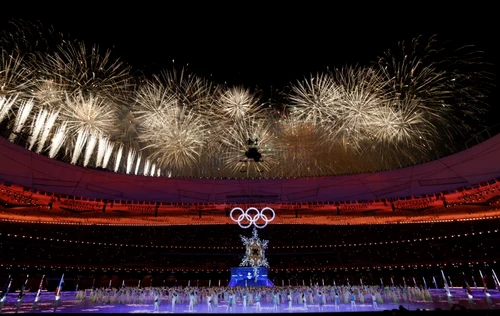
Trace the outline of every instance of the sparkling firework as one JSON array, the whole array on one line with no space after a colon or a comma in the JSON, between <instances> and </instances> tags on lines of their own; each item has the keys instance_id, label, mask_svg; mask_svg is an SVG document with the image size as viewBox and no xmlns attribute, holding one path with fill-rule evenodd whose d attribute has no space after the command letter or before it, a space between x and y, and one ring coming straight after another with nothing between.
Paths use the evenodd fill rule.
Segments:
<instances>
[{"instance_id":1,"label":"sparkling firework","mask_svg":"<svg viewBox=\"0 0 500 316\"><path fill-rule=\"evenodd\" d=\"M118 150L117 154L116 154L114 170L116 173L119 170L122 156L124 147L123 144L120 144Z\"/></svg>"},{"instance_id":2,"label":"sparkling firework","mask_svg":"<svg viewBox=\"0 0 500 316\"><path fill-rule=\"evenodd\" d=\"M96 132L91 132L89 135L86 145L85 149L83 166L86 167L88 164L94 152L95 147L96 147L99 136Z\"/></svg>"},{"instance_id":3,"label":"sparkling firework","mask_svg":"<svg viewBox=\"0 0 500 316\"><path fill-rule=\"evenodd\" d=\"M426 126L433 125L434 134L429 136L434 144L445 137L447 141L439 143L444 146L455 143L456 135L473 130L473 124L476 126L489 106L485 103L488 92L493 86L491 75L488 71L488 65L484 60L482 52L469 45L455 48L440 42L435 35L428 39L421 37L414 38L407 47L406 42L400 42L397 50L388 50L378 61L378 65L384 74L387 85L386 89L392 96L398 106L402 103L410 105L418 110L423 119L427 122Z\"/></svg>"},{"instance_id":4,"label":"sparkling firework","mask_svg":"<svg viewBox=\"0 0 500 316\"><path fill-rule=\"evenodd\" d=\"M139 153L137 160L136 159L136 164L134 174L137 175L138 175L138 173L141 161L142 158L140 154Z\"/></svg>"},{"instance_id":5,"label":"sparkling firework","mask_svg":"<svg viewBox=\"0 0 500 316\"><path fill-rule=\"evenodd\" d=\"M31 129L31 135L29 139L29 144L28 149L31 150L37 141L40 133L44 126L47 115L47 111L45 110L41 110L37 115L33 125Z\"/></svg>"},{"instance_id":6,"label":"sparkling firework","mask_svg":"<svg viewBox=\"0 0 500 316\"><path fill-rule=\"evenodd\" d=\"M136 155L136 151L134 149L130 148L128 152L127 158L126 171L127 174L130 174L133 166Z\"/></svg>"},{"instance_id":7,"label":"sparkling firework","mask_svg":"<svg viewBox=\"0 0 500 316\"><path fill-rule=\"evenodd\" d=\"M114 135L116 130L116 123L118 120L117 112L102 99L93 95L85 96L82 94L77 94L75 97L67 96L64 106L61 110L60 119L68 123L68 134L77 134L81 131L86 131L99 133L105 135Z\"/></svg>"},{"instance_id":8,"label":"sparkling firework","mask_svg":"<svg viewBox=\"0 0 500 316\"><path fill-rule=\"evenodd\" d=\"M80 157L80 155L84 148L90 133L88 129L80 129L79 131L78 129L76 141L71 159L71 163L73 164L77 164L77 162Z\"/></svg>"},{"instance_id":9,"label":"sparkling firework","mask_svg":"<svg viewBox=\"0 0 500 316\"><path fill-rule=\"evenodd\" d=\"M98 148L95 166L100 168L103 163L104 156L106 152L110 142L108 136L105 136L101 134L99 137L98 144Z\"/></svg>"},{"instance_id":10,"label":"sparkling firework","mask_svg":"<svg viewBox=\"0 0 500 316\"><path fill-rule=\"evenodd\" d=\"M173 171L180 175L183 169L189 169L195 165L200 157L200 153L206 144L207 135L206 130L207 123L203 118L197 115L192 111L185 111L172 109L148 120L146 124L141 124L141 133L139 137L142 143L147 144L143 149L150 152L149 159L161 168L165 168Z\"/></svg>"},{"instance_id":11,"label":"sparkling firework","mask_svg":"<svg viewBox=\"0 0 500 316\"><path fill-rule=\"evenodd\" d=\"M0 96L0 122L1 122L6 118L15 102L16 102L17 96L18 95L14 96Z\"/></svg>"},{"instance_id":12,"label":"sparkling firework","mask_svg":"<svg viewBox=\"0 0 500 316\"><path fill-rule=\"evenodd\" d=\"M38 74L43 80L39 82L36 93L43 96L48 94L51 100L56 95L65 96L57 93L51 93L51 91L62 91L68 95L79 94L97 96L116 106L126 100L132 86L132 78L130 74L130 67L124 64L117 59L113 59L111 55L111 51L100 52L99 47L93 44L89 49L85 43L76 41L63 41L53 53L39 53L32 59ZM46 89L48 82L50 89Z\"/></svg>"},{"instance_id":13,"label":"sparkling firework","mask_svg":"<svg viewBox=\"0 0 500 316\"><path fill-rule=\"evenodd\" d=\"M318 74L308 80L300 81L292 87L291 93L288 95L290 114L298 120L316 125L321 126L325 120L330 122L335 120L338 104L341 99L342 87L337 85L331 73L325 73L323 74Z\"/></svg>"},{"instance_id":14,"label":"sparkling firework","mask_svg":"<svg viewBox=\"0 0 500 316\"><path fill-rule=\"evenodd\" d=\"M68 124L64 123L62 125L57 128L51 141L51 144L49 152L49 157L51 158L55 158L65 141L67 136L66 131L67 125Z\"/></svg>"},{"instance_id":15,"label":"sparkling firework","mask_svg":"<svg viewBox=\"0 0 500 316\"><path fill-rule=\"evenodd\" d=\"M259 107L259 99L255 97L255 95L251 93L249 89L240 86L227 89L222 93L219 101L217 102L215 112L218 114L219 118L225 121L229 120L234 122L254 118L262 111L262 107Z\"/></svg>"},{"instance_id":16,"label":"sparkling firework","mask_svg":"<svg viewBox=\"0 0 500 316\"><path fill-rule=\"evenodd\" d=\"M103 168L107 168L108 164L114 149L115 143L107 141L103 145L105 149L102 165Z\"/></svg>"},{"instance_id":17,"label":"sparkling firework","mask_svg":"<svg viewBox=\"0 0 500 316\"><path fill-rule=\"evenodd\" d=\"M145 162L144 167L143 174L144 176L148 176L149 175L150 167L150 162L148 158Z\"/></svg>"},{"instance_id":18,"label":"sparkling firework","mask_svg":"<svg viewBox=\"0 0 500 316\"><path fill-rule=\"evenodd\" d=\"M19 133L21 133L27 121L33 107L33 101L31 100L24 100L19 107L18 112L18 114L15 119L14 125L13 132L10 136L10 141L14 140Z\"/></svg>"},{"instance_id":19,"label":"sparkling firework","mask_svg":"<svg viewBox=\"0 0 500 316\"><path fill-rule=\"evenodd\" d=\"M0 57L0 96L12 96L12 97L20 95L25 96L25 94L29 88L31 83L31 72L25 65L25 61L22 55L15 51L5 52L2 46Z\"/></svg>"},{"instance_id":20,"label":"sparkling firework","mask_svg":"<svg viewBox=\"0 0 500 316\"><path fill-rule=\"evenodd\" d=\"M42 134L38 143L36 150L37 153L41 153L45 146L45 144L50 134L59 114L59 112L53 110L49 112L44 124Z\"/></svg>"}]
</instances>

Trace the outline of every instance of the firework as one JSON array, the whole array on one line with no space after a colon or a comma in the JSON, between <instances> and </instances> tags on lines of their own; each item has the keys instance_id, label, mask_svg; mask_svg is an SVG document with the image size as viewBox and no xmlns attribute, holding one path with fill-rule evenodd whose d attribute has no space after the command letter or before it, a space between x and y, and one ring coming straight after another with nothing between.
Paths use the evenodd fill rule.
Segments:
<instances>
[{"instance_id":1,"label":"firework","mask_svg":"<svg viewBox=\"0 0 500 316\"><path fill-rule=\"evenodd\" d=\"M9 138L11 141L15 139L18 134L21 133L28 119L30 114L33 107L33 101L31 100L24 100L19 107L18 111L18 115L16 116L13 131Z\"/></svg>"},{"instance_id":2,"label":"firework","mask_svg":"<svg viewBox=\"0 0 500 316\"><path fill-rule=\"evenodd\" d=\"M85 129L80 129L79 131L78 129L76 141L71 159L71 164L77 164L78 158L79 160L80 155L83 150L85 146L85 144L88 138L90 133L89 130Z\"/></svg>"},{"instance_id":3,"label":"firework","mask_svg":"<svg viewBox=\"0 0 500 316\"><path fill-rule=\"evenodd\" d=\"M91 132L89 135L86 145L85 149L83 166L86 167L88 164L91 158L94 153L94 148L96 147L99 136L96 132Z\"/></svg>"},{"instance_id":4,"label":"firework","mask_svg":"<svg viewBox=\"0 0 500 316\"><path fill-rule=\"evenodd\" d=\"M114 135L116 124L118 116L114 108L113 108L101 98L92 95L86 96L82 94L77 94L75 97L67 96L64 106L61 110L60 115L60 120L67 122L68 126L67 132L70 134L77 134L81 131L95 132L105 135Z\"/></svg>"},{"instance_id":5,"label":"firework","mask_svg":"<svg viewBox=\"0 0 500 316\"><path fill-rule=\"evenodd\" d=\"M127 174L130 174L133 166L136 155L136 151L134 149L130 148L128 152L127 158L126 171Z\"/></svg>"},{"instance_id":6,"label":"firework","mask_svg":"<svg viewBox=\"0 0 500 316\"><path fill-rule=\"evenodd\" d=\"M44 148L46 142L56 121L59 114L59 112L57 111L51 110L53 111L48 112L47 117L44 124L42 133L36 149L36 153L41 153Z\"/></svg>"},{"instance_id":7,"label":"firework","mask_svg":"<svg viewBox=\"0 0 500 316\"><path fill-rule=\"evenodd\" d=\"M49 157L51 158L55 158L60 149L63 145L65 141L67 136L66 132L67 124L63 122L56 130L53 137L52 138L49 153Z\"/></svg>"},{"instance_id":8,"label":"firework","mask_svg":"<svg viewBox=\"0 0 500 316\"><path fill-rule=\"evenodd\" d=\"M51 143L47 153L51 158L64 157L74 164L107 168L113 154L113 171L151 176L244 177L293 177L320 176L387 169L423 162L458 149L454 147L456 135L473 134L473 122L480 121L487 108L486 100L492 81L481 53L471 46L451 49L432 37L427 40L419 37L408 43L401 42L395 50L388 50L369 65L337 68L316 74L290 85L282 100L262 102L258 93L243 86L230 86L215 84L184 69L163 72L148 79L132 77L129 66L112 57L112 52L67 37L41 25L18 22L10 24L14 29L0 32L1 55L0 72L0 124L13 132L9 138L12 142L20 134L30 134L25 147L43 154L48 139Z\"/></svg>"},{"instance_id":9,"label":"firework","mask_svg":"<svg viewBox=\"0 0 500 316\"><path fill-rule=\"evenodd\" d=\"M0 122L2 122L8 115L15 102L16 102L17 96L8 96L10 97L4 96L0 96Z\"/></svg>"},{"instance_id":10,"label":"firework","mask_svg":"<svg viewBox=\"0 0 500 316\"><path fill-rule=\"evenodd\" d=\"M29 139L29 144L28 149L31 150L35 144L38 139L40 132L44 126L47 114L47 110L41 110L37 115L33 126L32 127L31 135Z\"/></svg>"},{"instance_id":11,"label":"firework","mask_svg":"<svg viewBox=\"0 0 500 316\"><path fill-rule=\"evenodd\" d=\"M14 51L5 51L2 46L0 57L0 97L4 96L11 97L16 97L19 95L26 96L26 93L31 83L31 72L25 65L24 56Z\"/></svg>"},{"instance_id":12,"label":"firework","mask_svg":"<svg viewBox=\"0 0 500 316\"><path fill-rule=\"evenodd\" d=\"M162 72L159 78L164 82L169 91L168 93L176 99L179 107L182 107L190 111L203 112L207 112L207 109L210 109L215 101L215 97L218 93L220 86L193 74L182 68L180 72L175 70L166 72Z\"/></svg>"},{"instance_id":13,"label":"firework","mask_svg":"<svg viewBox=\"0 0 500 316\"><path fill-rule=\"evenodd\" d=\"M291 91L287 97L289 101L288 105L291 115L304 122L310 122L316 125L321 125L325 120L330 121L335 120L336 109L341 98L342 88L337 85L331 73L324 73L314 76L307 80L301 81L292 86Z\"/></svg>"},{"instance_id":14,"label":"firework","mask_svg":"<svg viewBox=\"0 0 500 316\"><path fill-rule=\"evenodd\" d=\"M56 31L53 26L43 24L39 21L34 22L17 19L10 21L5 29L0 32L0 43L3 48L9 51L16 52L20 52L24 54L30 54L38 52L53 52L60 44L69 39L68 35Z\"/></svg>"},{"instance_id":15,"label":"firework","mask_svg":"<svg viewBox=\"0 0 500 316\"><path fill-rule=\"evenodd\" d=\"M143 174L144 176L148 176L150 171L150 162L148 158L145 162L144 167Z\"/></svg>"},{"instance_id":16,"label":"firework","mask_svg":"<svg viewBox=\"0 0 500 316\"><path fill-rule=\"evenodd\" d=\"M160 168L167 168L175 171L179 174L182 174L182 169L194 166L198 160L201 150L205 146L207 137L206 128L207 125L205 120L191 111L186 112L179 110L171 110L161 116L158 116L153 119L148 121L148 125L142 128L140 138L141 142L147 144L144 149L150 152L149 159L156 162Z\"/></svg>"},{"instance_id":17,"label":"firework","mask_svg":"<svg viewBox=\"0 0 500 316\"><path fill-rule=\"evenodd\" d=\"M52 54L43 52L43 53L38 52L32 59L31 63L37 63L31 66L37 69L38 76L44 80L40 82L42 84L39 90L41 96L46 95L53 96L54 94L47 93L43 94L45 84L49 82L52 90L61 90L70 95L77 94L90 94L105 99L109 103L118 104L123 103L132 87L132 78L130 74L130 67L124 64L117 59L113 59L110 50L101 52L96 44L89 47L84 43L77 41L63 41Z\"/></svg>"},{"instance_id":18,"label":"firework","mask_svg":"<svg viewBox=\"0 0 500 316\"><path fill-rule=\"evenodd\" d=\"M162 82L160 77L155 76L153 80L145 81L137 90L134 95L134 99L133 114L136 119L144 124L149 124L149 122L154 122L156 116L161 115L169 111L177 108L179 104L178 100L174 94L170 93L170 88L166 84Z\"/></svg>"},{"instance_id":19,"label":"firework","mask_svg":"<svg viewBox=\"0 0 500 316\"><path fill-rule=\"evenodd\" d=\"M259 103L259 99L246 88L239 86L224 90L220 98L216 104L215 112L218 113L219 119L223 119L225 121L229 120L235 122L256 117L262 110Z\"/></svg>"},{"instance_id":20,"label":"firework","mask_svg":"<svg viewBox=\"0 0 500 316\"><path fill-rule=\"evenodd\" d=\"M107 168L108 164L114 149L115 143L111 142L108 142L106 138L103 145L105 150L104 151L104 155L102 165L103 168Z\"/></svg>"},{"instance_id":21,"label":"firework","mask_svg":"<svg viewBox=\"0 0 500 316\"><path fill-rule=\"evenodd\" d=\"M474 129L472 123L480 122L482 113L486 112L487 106L485 97L492 86L491 76L488 71L488 64L484 61L483 53L470 45L454 48L450 44L440 43L435 35L428 39L421 37L414 38L407 47L407 42L401 42L396 50L388 50L379 58L377 63L386 78L386 89L399 106L401 102L415 108L427 123L426 127L432 124L434 133L431 137L434 143L446 136L449 141L443 143L454 144L455 136Z\"/></svg>"},{"instance_id":22,"label":"firework","mask_svg":"<svg viewBox=\"0 0 500 316\"><path fill-rule=\"evenodd\" d=\"M96 167L100 167L102 165L105 153L109 144L109 137L105 136L101 134L98 141L98 147L96 161L95 165Z\"/></svg>"},{"instance_id":23,"label":"firework","mask_svg":"<svg viewBox=\"0 0 500 316\"><path fill-rule=\"evenodd\" d=\"M142 158L140 154L139 153L137 160L136 159L136 164L134 174L137 175L138 175L138 173L141 161Z\"/></svg>"},{"instance_id":24,"label":"firework","mask_svg":"<svg viewBox=\"0 0 500 316\"><path fill-rule=\"evenodd\" d=\"M120 144L118 150L118 152L116 154L114 170L116 172L118 172L120 165L123 152L124 147L123 144Z\"/></svg>"}]
</instances>

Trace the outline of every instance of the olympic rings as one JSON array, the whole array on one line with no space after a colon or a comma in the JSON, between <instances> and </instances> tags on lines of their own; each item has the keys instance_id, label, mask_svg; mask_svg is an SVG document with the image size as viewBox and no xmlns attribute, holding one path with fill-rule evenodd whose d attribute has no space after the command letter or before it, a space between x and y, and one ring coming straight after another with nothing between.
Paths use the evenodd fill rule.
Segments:
<instances>
[{"instance_id":1,"label":"olympic rings","mask_svg":"<svg viewBox=\"0 0 500 316\"><path fill-rule=\"evenodd\" d=\"M257 228L262 228L266 227L269 222L273 221L275 217L275 213L273 209L269 207L266 207L261 210L256 209L258 208L252 207L249 208L245 211L237 206L231 210L230 214L230 218L235 222L242 228L248 228L253 225ZM272 217L268 218L264 213L267 209L272 213ZM233 212L240 211L242 213L236 218L233 217ZM261 226L256 222L260 220L265 221Z\"/></svg>"}]
</instances>

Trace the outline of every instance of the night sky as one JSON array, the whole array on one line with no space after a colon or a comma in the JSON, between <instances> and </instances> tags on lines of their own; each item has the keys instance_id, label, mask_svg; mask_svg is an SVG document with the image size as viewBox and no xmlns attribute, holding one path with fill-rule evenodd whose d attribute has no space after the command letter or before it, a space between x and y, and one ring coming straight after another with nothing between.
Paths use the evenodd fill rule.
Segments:
<instances>
[{"instance_id":1,"label":"night sky","mask_svg":"<svg viewBox=\"0 0 500 316\"><path fill-rule=\"evenodd\" d=\"M493 63L492 72L498 73L499 50L497 46L498 34L494 8L477 2L461 7L454 3L449 8L441 4L439 8L419 2L396 7L378 5L369 7L359 4L311 2L295 6L280 6L267 2L237 3L233 4L217 3L206 4L166 2L162 5L141 1L130 7L98 5L105 2L83 2L71 8L49 6L45 3L36 8L20 11L25 15L15 17L30 21L39 20L45 25L52 25L57 31L90 44L98 44L103 49L110 48L116 56L133 67L148 74L158 74L163 70L171 70L174 60L176 68L185 67L195 74L232 85L242 85L267 91L279 90L312 74L347 65L368 65L389 49L396 49L399 41L407 42L419 35L428 36L436 34L443 41L451 41L455 46L474 45L484 52L488 62ZM13 17L3 15L1 19L2 26Z\"/></svg>"}]
</instances>

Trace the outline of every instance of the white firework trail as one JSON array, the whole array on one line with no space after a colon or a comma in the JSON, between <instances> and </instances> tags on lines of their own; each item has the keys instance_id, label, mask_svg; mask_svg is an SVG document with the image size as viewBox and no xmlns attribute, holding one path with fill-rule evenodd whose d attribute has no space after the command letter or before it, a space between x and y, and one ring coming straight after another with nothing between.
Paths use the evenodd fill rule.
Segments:
<instances>
[{"instance_id":1,"label":"white firework trail","mask_svg":"<svg viewBox=\"0 0 500 316\"><path fill-rule=\"evenodd\" d=\"M107 168L107 166L109 162L111 156L115 145L115 143L109 141L109 139L107 139L105 143L105 151L103 159L102 166L103 168Z\"/></svg>"},{"instance_id":2,"label":"white firework trail","mask_svg":"<svg viewBox=\"0 0 500 316\"><path fill-rule=\"evenodd\" d=\"M160 177L161 175L161 168L158 168L157 171L157 177Z\"/></svg>"},{"instance_id":3,"label":"white firework trail","mask_svg":"<svg viewBox=\"0 0 500 316\"><path fill-rule=\"evenodd\" d=\"M126 170L126 174L130 174L134 163L135 157L137 153L133 148L129 148L129 151L127 157Z\"/></svg>"},{"instance_id":4,"label":"white firework trail","mask_svg":"<svg viewBox=\"0 0 500 316\"><path fill-rule=\"evenodd\" d=\"M51 143L49 153L49 158L54 158L64 143L66 139L67 135L66 133L67 123L63 122L56 130L53 137L52 136Z\"/></svg>"},{"instance_id":5,"label":"white firework trail","mask_svg":"<svg viewBox=\"0 0 500 316\"><path fill-rule=\"evenodd\" d=\"M155 176L156 169L156 165L154 162L151 167L150 174L150 176Z\"/></svg>"},{"instance_id":6,"label":"white firework trail","mask_svg":"<svg viewBox=\"0 0 500 316\"><path fill-rule=\"evenodd\" d=\"M135 170L134 174L137 175L138 175L139 168L141 160L141 158L142 158L140 154L139 154L137 159L136 162Z\"/></svg>"},{"instance_id":7,"label":"white firework trail","mask_svg":"<svg viewBox=\"0 0 500 316\"><path fill-rule=\"evenodd\" d=\"M38 143L36 150L37 153L40 153L44 148L46 142L54 125L59 114L59 112L57 111L50 111L44 125L42 134Z\"/></svg>"},{"instance_id":8,"label":"white firework trail","mask_svg":"<svg viewBox=\"0 0 500 316\"><path fill-rule=\"evenodd\" d=\"M46 109L41 109L38 113L34 122L33 123L31 131L31 135L29 139L29 144L28 149L31 150L37 141L38 137L44 126L46 118L48 113Z\"/></svg>"},{"instance_id":9,"label":"white firework trail","mask_svg":"<svg viewBox=\"0 0 500 316\"><path fill-rule=\"evenodd\" d=\"M88 164L94 152L94 150L97 144L99 136L99 134L94 132L91 132L87 141L85 149L84 160L83 166L86 167Z\"/></svg>"},{"instance_id":10,"label":"white firework trail","mask_svg":"<svg viewBox=\"0 0 500 316\"><path fill-rule=\"evenodd\" d=\"M76 165L77 162L86 143L87 139L89 135L89 131L86 129L82 129L84 130L79 130L77 134L77 137L71 160L71 164Z\"/></svg>"},{"instance_id":11,"label":"white firework trail","mask_svg":"<svg viewBox=\"0 0 500 316\"><path fill-rule=\"evenodd\" d=\"M8 114L10 110L16 101L17 97L17 95L13 96L9 96L9 97L4 96L0 96L0 122L4 121L3 120Z\"/></svg>"},{"instance_id":12,"label":"white firework trail","mask_svg":"<svg viewBox=\"0 0 500 316\"><path fill-rule=\"evenodd\" d=\"M97 154L96 159L95 167L99 167L102 165L105 153L106 153L106 149L108 148L109 141L109 137L101 134L99 137Z\"/></svg>"},{"instance_id":13,"label":"white firework trail","mask_svg":"<svg viewBox=\"0 0 500 316\"><path fill-rule=\"evenodd\" d=\"M144 169L143 174L144 176L148 176L149 175L150 163L149 159L147 159L144 165Z\"/></svg>"},{"instance_id":14,"label":"white firework trail","mask_svg":"<svg viewBox=\"0 0 500 316\"><path fill-rule=\"evenodd\" d=\"M10 135L9 140L12 141L15 139L16 135L15 133L20 133L25 125L33 107L34 103L32 99L30 99L22 102L18 110L18 115L16 116L13 131L13 132L15 132Z\"/></svg>"},{"instance_id":15,"label":"white firework trail","mask_svg":"<svg viewBox=\"0 0 500 316\"><path fill-rule=\"evenodd\" d=\"M118 151L116 155L114 170L116 172L118 172L118 168L119 169L122 156L123 152L123 144L120 144Z\"/></svg>"}]
</instances>

